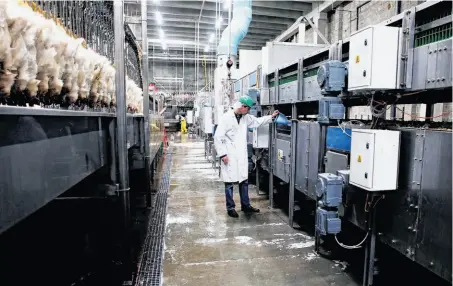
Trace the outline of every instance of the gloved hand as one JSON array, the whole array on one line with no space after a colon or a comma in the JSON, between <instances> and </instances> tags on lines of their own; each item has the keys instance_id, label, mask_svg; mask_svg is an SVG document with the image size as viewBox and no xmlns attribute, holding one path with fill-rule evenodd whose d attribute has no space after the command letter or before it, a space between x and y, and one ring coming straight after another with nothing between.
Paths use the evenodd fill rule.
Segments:
<instances>
[{"instance_id":1,"label":"gloved hand","mask_svg":"<svg viewBox=\"0 0 453 286\"><path fill-rule=\"evenodd\" d=\"M279 111L277 110L273 112L272 117L273 118L277 117L279 115Z\"/></svg>"}]
</instances>

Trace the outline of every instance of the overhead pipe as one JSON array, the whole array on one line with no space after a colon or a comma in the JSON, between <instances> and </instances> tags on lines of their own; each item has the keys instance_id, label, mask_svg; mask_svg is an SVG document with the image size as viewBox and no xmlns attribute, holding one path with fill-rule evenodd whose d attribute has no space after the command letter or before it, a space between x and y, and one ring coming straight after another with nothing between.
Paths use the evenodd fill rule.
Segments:
<instances>
[{"instance_id":1,"label":"overhead pipe","mask_svg":"<svg viewBox=\"0 0 453 286\"><path fill-rule=\"evenodd\" d=\"M233 16L231 21L227 27L225 28L223 32L217 48L217 56L228 55L237 56L238 52L238 46L240 42L246 35L252 19L252 0L233 0Z\"/></svg>"}]
</instances>

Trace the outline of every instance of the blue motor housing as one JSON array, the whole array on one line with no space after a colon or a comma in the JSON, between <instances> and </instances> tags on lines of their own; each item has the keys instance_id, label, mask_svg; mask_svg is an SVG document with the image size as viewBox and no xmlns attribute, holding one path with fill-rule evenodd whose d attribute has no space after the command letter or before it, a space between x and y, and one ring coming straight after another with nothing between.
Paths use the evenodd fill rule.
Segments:
<instances>
[{"instance_id":1,"label":"blue motor housing","mask_svg":"<svg viewBox=\"0 0 453 286\"><path fill-rule=\"evenodd\" d=\"M336 60L332 60L322 65L318 68L317 77L318 84L321 88L321 93L325 95L336 95L342 92L345 87L346 78L347 74L347 68L346 64L345 64L340 61Z\"/></svg>"},{"instance_id":2,"label":"blue motor housing","mask_svg":"<svg viewBox=\"0 0 453 286\"><path fill-rule=\"evenodd\" d=\"M341 232L341 220L338 215L338 211L329 211L318 207L316 213L316 227L319 232L321 235L334 234Z\"/></svg>"},{"instance_id":3,"label":"blue motor housing","mask_svg":"<svg viewBox=\"0 0 453 286\"><path fill-rule=\"evenodd\" d=\"M322 206L329 207L338 207L342 202L343 181L342 177L333 174L327 173L318 174L318 179L316 185L316 192L317 196L321 199L320 202Z\"/></svg>"},{"instance_id":4,"label":"blue motor housing","mask_svg":"<svg viewBox=\"0 0 453 286\"><path fill-rule=\"evenodd\" d=\"M318 122L320 123L324 123L329 124L331 120L339 120L344 118L345 114L345 108L340 98L336 97L324 97L319 100L318 118Z\"/></svg>"}]
</instances>

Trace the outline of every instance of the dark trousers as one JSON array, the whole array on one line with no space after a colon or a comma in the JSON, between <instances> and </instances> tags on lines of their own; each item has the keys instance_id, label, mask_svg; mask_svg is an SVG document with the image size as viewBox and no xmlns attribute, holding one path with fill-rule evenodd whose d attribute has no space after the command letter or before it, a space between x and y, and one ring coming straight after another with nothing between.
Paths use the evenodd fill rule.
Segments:
<instances>
[{"instance_id":1,"label":"dark trousers","mask_svg":"<svg viewBox=\"0 0 453 286\"><path fill-rule=\"evenodd\" d=\"M241 202L241 207L246 208L250 206L250 202L248 192L248 180L246 180L240 183L239 184L239 191ZM227 210L231 210L235 209L235 203L233 197L233 183L225 183L225 188L226 206Z\"/></svg>"}]
</instances>

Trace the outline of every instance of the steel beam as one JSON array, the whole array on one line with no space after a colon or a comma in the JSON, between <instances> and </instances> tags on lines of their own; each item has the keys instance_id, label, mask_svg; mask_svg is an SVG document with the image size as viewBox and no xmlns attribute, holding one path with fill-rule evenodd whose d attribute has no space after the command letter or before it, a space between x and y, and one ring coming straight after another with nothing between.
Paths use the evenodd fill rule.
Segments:
<instances>
[{"instance_id":1,"label":"steel beam","mask_svg":"<svg viewBox=\"0 0 453 286\"><path fill-rule=\"evenodd\" d=\"M280 5L279 3L273 3L269 5L274 7L269 7L257 6L252 4L253 16L257 15L277 17L282 17L283 14L287 18L291 18L296 19L300 16L305 12L311 11L312 8L311 5L306 5L305 10L284 9L284 5ZM191 14L198 14L200 10L201 6L199 1L162 1L158 8L161 13L179 13L190 15ZM205 2L203 9L203 17L211 17L212 19L212 14L216 14L216 4L212 2ZM275 7L279 7L278 9Z\"/></svg>"},{"instance_id":2,"label":"steel beam","mask_svg":"<svg viewBox=\"0 0 453 286\"><path fill-rule=\"evenodd\" d=\"M173 9L169 8L167 9L163 9L159 10L164 16L164 22L168 15L178 16L185 19L191 19L192 23L197 21L198 17L198 11L189 9ZM282 13L277 16L253 15L252 22L260 22L278 24L283 24L288 25L294 22L290 17L282 17L285 15ZM204 21L208 21L214 25L215 23L216 15L215 11L205 11L202 16L200 22ZM150 21L155 19L153 18L155 17L154 13L148 13L148 18Z\"/></svg>"},{"instance_id":3,"label":"steel beam","mask_svg":"<svg viewBox=\"0 0 453 286\"><path fill-rule=\"evenodd\" d=\"M163 27L189 27L194 29L193 24L194 20L190 18L182 18L166 17L164 21ZM287 28L287 24L276 23L256 22L252 21L249 27L250 28L265 29L275 31L281 31ZM214 24L212 20L202 19L200 21L200 28L202 29L209 28L214 29ZM148 27L152 26L157 27L159 26L155 21L150 19L148 22ZM223 30L228 24L227 22L223 22L220 30Z\"/></svg>"},{"instance_id":4,"label":"steel beam","mask_svg":"<svg viewBox=\"0 0 453 286\"><path fill-rule=\"evenodd\" d=\"M193 50L196 48L196 43L190 40L184 39L178 38L180 39L175 40L171 39L166 39L166 41L168 49L177 49L182 50L183 45L186 51ZM239 45L239 47L248 48L253 48L260 47L266 44L266 41L250 40L244 39ZM156 38L147 41L152 44L149 47L150 52L154 47L154 50L161 50L161 40L159 39L154 39Z\"/></svg>"},{"instance_id":5,"label":"steel beam","mask_svg":"<svg viewBox=\"0 0 453 286\"><path fill-rule=\"evenodd\" d=\"M317 7L313 7L313 10L309 13L305 15L304 16L309 19L310 19L319 14L320 13L329 11L335 8L343 2L344 1L325 1L320 4L317 5ZM297 32L299 27L299 23L302 21L302 17L299 17L293 25L276 38L275 39L276 42L282 42L286 40Z\"/></svg>"},{"instance_id":6,"label":"steel beam","mask_svg":"<svg viewBox=\"0 0 453 286\"><path fill-rule=\"evenodd\" d=\"M158 60L171 61L184 61L182 60L189 61L195 61L197 60L211 62L215 62L216 60L216 58L199 58L175 57L171 57L153 56L149 56L148 59Z\"/></svg>"},{"instance_id":7,"label":"steel beam","mask_svg":"<svg viewBox=\"0 0 453 286\"><path fill-rule=\"evenodd\" d=\"M170 25L164 25L161 27L164 32L165 34L169 33L178 32L194 33L194 27L191 27L187 25L179 23L173 23ZM270 29L251 27L253 28L249 28L246 36L246 38L249 33L256 34L275 36L276 34L280 34L278 30L270 30ZM200 25L200 34L205 33L215 33L215 27L212 25ZM161 26L155 25L149 25L148 28L152 27L154 30L158 30Z\"/></svg>"},{"instance_id":8,"label":"steel beam","mask_svg":"<svg viewBox=\"0 0 453 286\"><path fill-rule=\"evenodd\" d=\"M252 9L259 8L263 8L283 10L297 11L301 11L308 12L312 10L312 6L311 1L280 1L276 2L266 1L252 1ZM177 4L168 4L169 0L168 2L162 3L161 5L169 7L185 7L186 3L188 7L194 9L200 8L200 1L182 1L185 5ZM205 9L215 11L215 6L216 0L207 0L205 4Z\"/></svg>"},{"instance_id":9,"label":"steel beam","mask_svg":"<svg viewBox=\"0 0 453 286\"><path fill-rule=\"evenodd\" d=\"M248 33L244 39L244 40L248 40L252 39L264 41L270 40L272 37L272 35L264 35L260 34ZM168 38L176 38L180 39L187 38L193 39L192 35L188 33L181 32L175 33L168 33L166 34ZM205 39L207 44L209 41L210 34L206 32L202 34L200 31L200 39ZM160 33L156 31L152 31L154 32L148 33L148 37L154 37L158 38Z\"/></svg>"}]
</instances>

